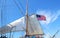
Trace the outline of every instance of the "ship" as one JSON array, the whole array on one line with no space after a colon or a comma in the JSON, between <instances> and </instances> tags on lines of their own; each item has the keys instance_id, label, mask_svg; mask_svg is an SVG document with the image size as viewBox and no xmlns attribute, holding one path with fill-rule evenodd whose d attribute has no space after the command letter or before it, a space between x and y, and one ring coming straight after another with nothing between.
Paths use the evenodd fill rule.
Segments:
<instances>
[{"instance_id":1,"label":"ship","mask_svg":"<svg viewBox=\"0 0 60 38\"><path fill-rule=\"evenodd\" d=\"M24 36L18 37L21 38L44 38L44 34L43 30L39 21L39 19L37 19L37 16L41 17L43 15L38 16L40 15L35 14L29 15L28 12L28 0L27 0L26 7L26 15L25 16L18 19L8 24L7 25L0 28L0 34L1 34L0 38L8 38L4 35L7 33L9 33L10 37L9 35L9 38L13 38L11 35L12 31L13 32L25 31L26 34ZM40 19L41 20L47 21L46 20L45 16L44 18ZM55 33L53 37L50 38L54 38L56 34ZM22 25L24 22L24 26ZM20 23L23 22L22 24ZM22 28L24 29L19 29ZM1 11L2 11L2 10L1 9ZM21 26L23 27L20 27Z\"/></svg>"}]
</instances>

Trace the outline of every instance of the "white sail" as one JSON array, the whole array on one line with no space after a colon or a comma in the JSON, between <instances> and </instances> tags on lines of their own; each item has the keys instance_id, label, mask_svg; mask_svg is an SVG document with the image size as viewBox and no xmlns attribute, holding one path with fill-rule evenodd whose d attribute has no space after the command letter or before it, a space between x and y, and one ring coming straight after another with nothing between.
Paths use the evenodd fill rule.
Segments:
<instances>
[{"instance_id":1,"label":"white sail","mask_svg":"<svg viewBox=\"0 0 60 38\"><path fill-rule=\"evenodd\" d=\"M36 15L31 15L33 16L29 16L28 19L28 35L32 35L43 34L43 32L39 22L38 21L36 17Z\"/></svg>"},{"instance_id":2,"label":"white sail","mask_svg":"<svg viewBox=\"0 0 60 38\"><path fill-rule=\"evenodd\" d=\"M0 34L10 33L8 32L12 31L10 32L15 32L22 31L22 30L26 31L25 18L23 17L10 23L5 26L0 28ZM36 17L36 15L31 15L33 16L29 16L28 19L28 30L29 34L27 35L32 35L39 34L43 34L43 32L39 23Z\"/></svg>"},{"instance_id":3,"label":"white sail","mask_svg":"<svg viewBox=\"0 0 60 38\"><path fill-rule=\"evenodd\" d=\"M14 30L14 32L18 31L25 30L25 26L23 25L25 25L24 21L24 17L20 18L19 19L12 22L8 24L7 25L0 28L0 34L3 34L11 32L9 31L13 32Z\"/></svg>"}]
</instances>

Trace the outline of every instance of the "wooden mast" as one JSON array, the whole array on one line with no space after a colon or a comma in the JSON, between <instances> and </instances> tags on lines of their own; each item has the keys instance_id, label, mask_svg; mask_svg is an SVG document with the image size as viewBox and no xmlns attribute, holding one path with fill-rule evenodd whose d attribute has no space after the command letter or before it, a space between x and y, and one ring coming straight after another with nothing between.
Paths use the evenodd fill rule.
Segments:
<instances>
[{"instance_id":1,"label":"wooden mast","mask_svg":"<svg viewBox=\"0 0 60 38\"><path fill-rule=\"evenodd\" d=\"M28 16L28 0L26 0L26 35L25 38L27 37L30 37L31 38L31 35L29 35L29 31L28 31L28 18L30 17ZM42 38L42 37L39 37L39 34L38 34L38 37L35 38ZM36 35L35 36L36 36ZM42 35L41 35L42 36Z\"/></svg>"},{"instance_id":2,"label":"wooden mast","mask_svg":"<svg viewBox=\"0 0 60 38\"><path fill-rule=\"evenodd\" d=\"M26 36L28 36L28 0L26 0Z\"/></svg>"}]
</instances>

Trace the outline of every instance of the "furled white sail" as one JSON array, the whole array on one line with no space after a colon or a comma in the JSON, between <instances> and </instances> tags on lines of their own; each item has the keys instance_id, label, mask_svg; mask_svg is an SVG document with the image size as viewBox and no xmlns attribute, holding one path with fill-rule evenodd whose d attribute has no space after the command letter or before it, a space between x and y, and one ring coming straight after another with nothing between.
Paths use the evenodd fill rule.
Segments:
<instances>
[{"instance_id":1,"label":"furled white sail","mask_svg":"<svg viewBox=\"0 0 60 38\"><path fill-rule=\"evenodd\" d=\"M0 34L10 33L8 32L12 31L11 32L13 31L16 32L17 31L21 31L25 30L25 26L23 25L25 25L24 21L24 17L21 18L10 23L5 26L1 27L0 30Z\"/></svg>"},{"instance_id":2,"label":"furled white sail","mask_svg":"<svg viewBox=\"0 0 60 38\"><path fill-rule=\"evenodd\" d=\"M36 17L36 15L31 15L33 16L29 16L28 19L28 29L27 27L28 31L28 35L32 35L43 34L43 32L39 22L38 21Z\"/></svg>"}]
</instances>

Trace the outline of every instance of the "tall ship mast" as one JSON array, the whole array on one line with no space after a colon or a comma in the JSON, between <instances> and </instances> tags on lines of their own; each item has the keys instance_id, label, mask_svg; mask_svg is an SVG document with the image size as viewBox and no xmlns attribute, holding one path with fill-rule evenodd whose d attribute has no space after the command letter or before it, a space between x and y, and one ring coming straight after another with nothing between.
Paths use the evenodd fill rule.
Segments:
<instances>
[{"instance_id":1,"label":"tall ship mast","mask_svg":"<svg viewBox=\"0 0 60 38\"><path fill-rule=\"evenodd\" d=\"M26 37L29 37L32 38L32 36L36 36L36 38L42 38L42 35L44 34L40 26L39 26L40 24L38 22L35 16L35 15L31 15L34 16L32 19L30 16L28 16L28 0L27 0L27 3L26 3ZM33 28L34 27L34 24L35 26L38 26L38 27ZM32 30L33 29L33 31ZM37 29L35 30L35 29ZM35 18L35 19L34 19ZM36 21L36 22L35 21ZM36 24L35 24L36 23ZM40 28L39 27L40 27ZM32 29L31 29L32 28Z\"/></svg>"},{"instance_id":2,"label":"tall ship mast","mask_svg":"<svg viewBox=\"0 0 60 38\"><path fill-rule=\"evenodd\" d=\"M28 0L27 0L26 7L26 37L28 34Z\"/></svg>"}]
</instances>

